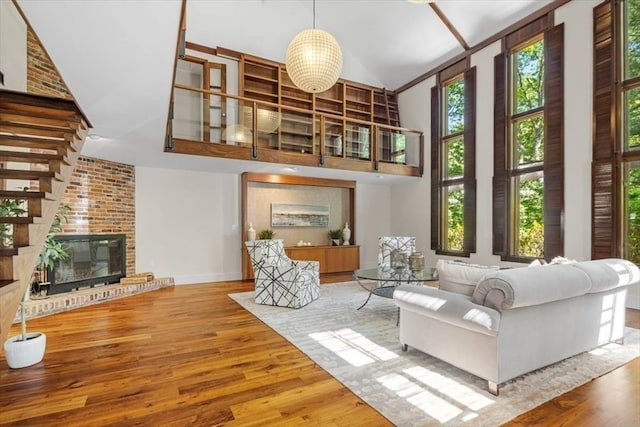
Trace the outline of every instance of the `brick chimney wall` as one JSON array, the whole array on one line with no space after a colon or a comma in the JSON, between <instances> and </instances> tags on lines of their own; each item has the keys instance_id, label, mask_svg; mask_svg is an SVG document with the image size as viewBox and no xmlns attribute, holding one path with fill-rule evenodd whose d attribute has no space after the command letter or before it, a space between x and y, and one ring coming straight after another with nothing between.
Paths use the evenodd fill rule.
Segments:
<instances>
[{"instance_id":1,"label":"brick chimney wall","mask_svg":"<svg viewBox=\"0 0 640 427\"><path fill-rule=\"evenodd\" d=\"M41 46L37 38L29 26L27 29L27 92L40 95L46 95L60 97L67 99L73 99L64 82L46 52Z\"/></svg>"},{"instance_id":2,"label":"brick chimney wall","mask_svg":"<svg viewBox=\"0 0 640 427\"><path fill-rule=\"evenodd\" d=\"M69 205L71 209L67 214L69 221L63 228L63 233L67 234L126 234L126 262L127 274L135 274L135 168L129 165L81 156L78 161L61 203Z\"/></svg>"}]
</instances>

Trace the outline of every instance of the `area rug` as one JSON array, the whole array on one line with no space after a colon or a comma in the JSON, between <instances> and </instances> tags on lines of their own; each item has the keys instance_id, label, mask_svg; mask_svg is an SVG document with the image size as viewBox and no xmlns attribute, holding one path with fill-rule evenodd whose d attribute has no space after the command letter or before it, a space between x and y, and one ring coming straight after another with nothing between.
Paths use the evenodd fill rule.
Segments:
<instances>
[{"instance_id":1,"label":"area rug","mask_svg":"<svg viewBox=\"0 0 640 427\"><path fill-rule=\"evenodd\" d=\"M229 296L297 347L324 369L397 426L497 426L549 400L608 372L640 355L640 330L626 327L624 345L610 344L565 360L504 383L497 397L490 394L485 381L432 357L411 348L403 353L398 342L397 309L392 300L375 296L360 310L355 310L367 299L367 292L354 281L321 286L321 297L299 310L254 304L252 291Z\"/></svg>"}]
</instances>

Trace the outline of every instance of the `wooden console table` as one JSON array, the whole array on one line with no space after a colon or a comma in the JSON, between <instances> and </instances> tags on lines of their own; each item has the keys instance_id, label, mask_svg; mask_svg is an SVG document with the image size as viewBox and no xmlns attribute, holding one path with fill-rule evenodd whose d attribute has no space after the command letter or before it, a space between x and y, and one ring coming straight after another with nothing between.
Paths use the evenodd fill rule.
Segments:
<instances>
[{"instance_id":1,"label":"wooden console table","mask_svg":"<svg viewBox=\"0 0 640 427\"><path fill-rule=\"evenodd\" d=\"M314 260L320 262L320 273L350 272L359 269L359 245L342 245L340 246L301 246L285 247L286 254L293 260ZM253 279L253 271L249 259L247 269L248 275L247 279Z\"/></svg>"}]
</instances>

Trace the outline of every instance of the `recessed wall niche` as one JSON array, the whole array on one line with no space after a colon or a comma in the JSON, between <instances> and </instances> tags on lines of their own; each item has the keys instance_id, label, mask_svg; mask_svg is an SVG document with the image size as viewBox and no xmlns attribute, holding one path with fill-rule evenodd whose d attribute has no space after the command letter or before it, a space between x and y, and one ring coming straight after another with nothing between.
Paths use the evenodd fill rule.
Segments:
<instances>
[{"instance_id":1,"label":"recessed wall niche","mask_svg":"<svg viewBox=\"0 0 640 427\"><path fill-rule=\"evenodd\" d=\"M285 246L294 246L299 241L309 242L314 246L329 245L328 233L329 229L343 229L345 221L349 221L349 189L330 187L315 187L303 185L274 184L266 183L249 183L247 187L247 221L252 224L257 233L264 229L272 229L275 233L275 238L283 239ZM282 204L328 206L329 210L328 226L273 226L271 222L272 213L271 209L273 203Z\"/></svg>"},{"instance_id":2,"label":"recessed wall niche","mask_svg":"<svg viewBox=\"0 0 640 427\"><path fill-rule=\"evenodd\" d=\"M242 202L242 239L243 279L248 277L246 267L248 259L244 245L248 235L249 224L251 224L257 233L265 229L272 229L275 233L274 238L284 240L285 247L295 246L300 240L311 243L314 247L331 245L328 233L330 229L342 229L348 221L352 232L350 241L352 245L356 244L354 202L355 204L355 181L303 177L287 175L261 174L245 172L242 176L242 187L243 191ZM329 218L327 226L273 226L271 221L272 207L273 203L329 206Z\"/></svg>"}]
</instances>

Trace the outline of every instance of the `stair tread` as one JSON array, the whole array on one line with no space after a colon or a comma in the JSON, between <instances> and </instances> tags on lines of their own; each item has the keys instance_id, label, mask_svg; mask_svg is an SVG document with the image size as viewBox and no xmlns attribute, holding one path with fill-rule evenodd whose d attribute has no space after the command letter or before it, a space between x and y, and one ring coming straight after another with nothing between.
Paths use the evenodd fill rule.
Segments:
<instances>
[{"instance_id":1,"label":"stair tread","mask_svg":"<svg viewBox=\"0 0 640 427\"><path fill-rule=\"evenodd\" d=\"M36 121L37 117L31 117L27 120L28 119L23 118L19 120L13 119L9 119L4 117L0 117L0 126L14 126L22 128L31 129L46 130L57 131L72 132L75 130L69 126L66 121L60 121L60 124L55 124L37 123Z\"/></svg>"},{"instance_id":2,"label":"stair tread","mask_svg":"<svg viewBox=\"0 0 640 427\"><path fill-rule=\"evenodd\" d=\"M16 191L0 190L0 198L24 199L37 198L44 198L46 199L51 197L50 193L39 191Z\"/></svg>"},{"instance_id":3,"label":"stair tread","mask_svg":"<svg viewBox=\"0 0 640 427\"><path fill-rule=\"evenodd\" d=\"M23 179L27 180L45 178L53 178L61 180L61 175L53 171L32 170L0 169L0 178L5 179Z\"/></svg>"},{"instance_id":4,"label":"stair tread","mask_svg":"<svg viewBox=\"0 0 640 427\"><path fill-rule=\"evenodd\" d=\"M0 280L0 288L10 285L18 281L12 280Z\"/></svg>"},{"instance_id":5,"label":"stair tread","mask_svg":"<svg viewBox=\"0 0 640 427\"><path fill-rule=\"evenodd\" d=\"M53 153L46 153L28 152L5 150L0 150L0 159L7 161L19 162L42 163L46 163L52 160L59 160L64 161L66 157L61 154Z\"/></svg>"},{"instance_id":6,"label":"stair tread","mask_svg":"<svg viewBox=\"0 0 640 427\"><path fill-rule=\"evenodd\" d=\"M23 138L19 138L14 136L0 135L0 145L24 147L48 150L57 151L60 146L62 146L59 140L55 140L43 138L31 138L27 137Z\"/></svg>"},{"instance_id":7,"label":"stair tread","mask_svg":"<svg viewBox=\"0 0 640 427\"><path fill-rule=\"evenodd\" d=\"M62 126L75 129L79 123L79 119L70 113L61 116L58 111L54 112L57 114L47 114L28 111L18 111L13 109L1 108L0 106L0 119L15 122L20 122L35 123L43 125Z\"/></svg>"},{"instance_id":8,"label":"stair tread","mask_svg":"<svg viewBox=\"0 0 640 427\"><path fill-rule=\"evenodd\" d=\"M0 250L0 256L13 256L18 254L18 248L16 247L1 247Z\"/></svg>"},{"instance_id":9,"label":"stair tread","mask_svg":"<svg viewBox=\"0 0 640 427\"><path fill-rule=\"evenodd\" d=\"M0 223L11 224L23 224L34 223L34 217L24 216L26 217L0 217Z\"/></svg>"}]
</instances>

